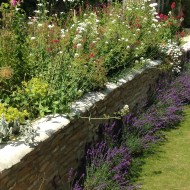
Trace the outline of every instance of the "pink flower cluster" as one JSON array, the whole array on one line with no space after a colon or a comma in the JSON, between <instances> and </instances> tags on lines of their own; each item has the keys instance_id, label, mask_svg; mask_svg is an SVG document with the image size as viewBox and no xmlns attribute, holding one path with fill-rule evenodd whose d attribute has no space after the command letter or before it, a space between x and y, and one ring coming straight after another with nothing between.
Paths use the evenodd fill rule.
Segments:
<instances>
[{"instance_id":1,"label":"pink flower cluster","mask_svg":"<svg viewBox=\"0 0 190 190\"><path fill-rule=\"evenodd\" d=\"M11 6L15 6L19 3L18 2L17 0L11 0Z\"/></svg>"}]
</instances>

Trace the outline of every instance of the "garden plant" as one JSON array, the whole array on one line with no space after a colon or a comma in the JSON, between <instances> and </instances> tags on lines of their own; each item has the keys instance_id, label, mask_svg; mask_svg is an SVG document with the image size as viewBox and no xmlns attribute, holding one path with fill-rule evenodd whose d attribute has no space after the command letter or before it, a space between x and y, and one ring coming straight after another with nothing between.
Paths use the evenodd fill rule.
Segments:
<instances>
[{"instance_id":1,"label":"garden plant","mask_svg":"<svg viewBox=\"0 0 190 190\"><path fill-rule=\"evenodd\" d=\"M8 140L12 130L19 134L19 127L15 131L13 123L18 123L23 126L27 125L26 120L35 118L49 114L70 112L70 103L79 98L86 92L103 88L106 82L128 68L139 68L145 66L150 59L164 59L167 63L167 67L172 67L175 72L180 72L180 58L182 54L179 47L179 40L182 34L180 27L183 18L178 17L174 14L175 6L171 6L172 10L166 15L156 12L156 3L151 4L146 0L140 3L131 3L124 8L122 4L116 1L111 4L99 4L92 6L87 3L83 3L76 5L76 1L67 1L68 5L71 9L68 13L60 12L52 14L51 7L53 6L48 1L40 0L37 1L37 9L30 15L26 14L22 8L22 1L13 0L9 3L1 3L0 34L0 90L1 102L0 101L2 120L5 124L1 124L1 140Z\"/></svg>"}]
</instances>

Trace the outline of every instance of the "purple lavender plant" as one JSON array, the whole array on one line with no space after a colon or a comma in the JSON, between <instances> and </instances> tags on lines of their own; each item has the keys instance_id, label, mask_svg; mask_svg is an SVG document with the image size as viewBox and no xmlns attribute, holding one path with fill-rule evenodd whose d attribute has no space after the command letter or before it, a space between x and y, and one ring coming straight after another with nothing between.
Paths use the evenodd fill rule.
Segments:
<instances>
[{"instance_id":1,"label":"purple lavender plant","mask_svg":"<svg viewBox=\"0 0 190 190\"><path fill-rule=\"evenodd\" d=\"M160 140L160 136L158 136L156 132L162 129L174 127L182 118L183 108L184 105L190 102L190 74L187 73L180 76L173 82L169 84L165 79L163 85L159 83L159 88L155 90L154 101L148 108L142 111L137 115L130 113L123 117L122 121L123 125L118 127L119 122L114 122L111 124L104 125L103 131L106 142L97 143L87 151L86 159L88 164L86 171L85 181L83 186L84 188L81 187L78 182L74 184L72 190L93 189L97 190L112 189L124 190L125 189L137 189L138 187L130 185L130 170L133 156L145 149L149 147L149 145ZM122 141L119 141L120 135L119 135L122 131Z\"/></svg>"}]
</instances>

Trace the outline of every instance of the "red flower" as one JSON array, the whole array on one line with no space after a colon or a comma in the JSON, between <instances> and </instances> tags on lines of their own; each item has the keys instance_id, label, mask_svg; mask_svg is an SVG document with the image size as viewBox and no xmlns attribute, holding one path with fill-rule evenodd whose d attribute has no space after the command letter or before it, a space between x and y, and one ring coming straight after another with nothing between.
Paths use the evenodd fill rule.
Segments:
<instances>
[{"instance_id":1,"label":"red flower","mask_svg":"<svg viewBox=\"0 0 190 190\"><path fill-rule=\"evenodd\" d=\"M137 20L136 18L136 22L139 22L138 18Z\"/></svg>"},{"instance_id":2,"label":"red flower","mask_svg":"<svg viewBox=\"0 0 190 190\"><path fill-rule=\"evenodd\" d=\"M180 34L180 36L182 39L185 35L185 32L183 30Z\"/></svg>"},{"instance_id":3,"label":"red flower","mask_svg":"<svg viewBox=\"0 0 190 190\"><path fill-rule=\"evenodd\" d=\"M164 14L160 13L162 14L159 14L160 20L163 20L164 18Z\"/></svg>"},{"instance_id":4,"label":"red flower","mask_svg":"<svg viewBox=\"0 0 190 190\"><path fill-rule=\"evenodd\" d=\"M92 52L89 56L90 58L94 58L94 54Z\"/></svg>"},{"instance_id":5,"label":"red flower","mask_svg":"<svg viewBox=\"0 0 190 190\"><path fill-rule=\"evenodd\" d=\"M165 21L169 18L168 17L167 15L164 15L164 19Z\"/></svg>"},{"instance_id":6,"label":"red flower","mask_svg":"<svg viewBox=\"0 0 190 190\"><path fill-rule=\"evenodd\" d=\"M174 1L171 5L171 9L175 9L176 5L176 3Z\"/></svg>"},{"instance_id":7,"label":"red flower","mask_svg":"<svg viewBox=\"0 0 190 190\"><path fill-rule=\"evenodd\" d=\"M58 39L54 39L53 41L54 43L58 43L60 41Z\"/></svg>"},{"instance_id":8,"label":"red flower","mask_svg":"<svg viewBox=\"0 0 190 190\"><path fill-rule=\"evenodd\" d=\"M141 24L136 23L136 24L133 25L137 28L140 28Z\"/></svg>"}]
</instances>

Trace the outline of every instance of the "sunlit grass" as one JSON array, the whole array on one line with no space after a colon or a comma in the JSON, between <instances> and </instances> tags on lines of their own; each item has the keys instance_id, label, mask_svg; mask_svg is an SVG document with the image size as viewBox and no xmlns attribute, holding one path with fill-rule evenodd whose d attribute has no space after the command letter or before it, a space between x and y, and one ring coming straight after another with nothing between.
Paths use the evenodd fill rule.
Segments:
<instances>
[{"instance_id":1,"label":"sunlit grass","mask_svg":"<svg viewBox=\"0 0 190 190\"><path fill-rule=\"evenodd\" d=\"M166 142L161 145L156 145L155 153L148 156L143 159L144 164L142 167L142 171L140 175L139 179L137 183L142 183L142 190L186 190L190 189L190 131L190 105L185 111L185 119L176 130L172 130L168 132L165 132L166 138L167 138Z\"/></svg>"}]
</instances>

